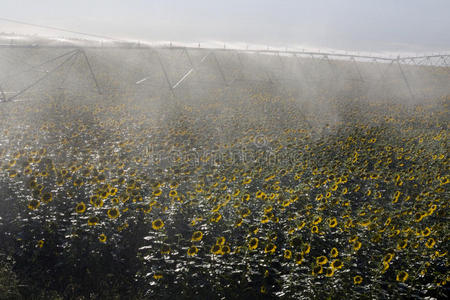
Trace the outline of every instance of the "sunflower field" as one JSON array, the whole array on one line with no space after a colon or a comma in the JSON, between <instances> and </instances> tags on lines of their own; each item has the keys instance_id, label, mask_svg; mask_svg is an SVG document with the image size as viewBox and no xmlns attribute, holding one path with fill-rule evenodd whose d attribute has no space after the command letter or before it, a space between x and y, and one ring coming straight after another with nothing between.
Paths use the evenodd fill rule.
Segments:
<instances>
[{"instance_id":1,"label":"sunflower field","mask_svg":"<svg viewBox=\"0 0 450 300\"><path fill-rule=\"evenodd\" d=\"M0 298L17 299L342 299L444 299L449 293L449 160L448 129L450 93L436 94L424 89L421 100L412 103L388 93L381 97L355 92L351 84L337 94L321 85L314 90L314 98L302 101L291 90L245 82L226 87L210 87L202 94L191 93L189 99L169 97L167 93L131 93L115 75L95 61L101 86L117 87L121 90L98 96L82 88L70 92L50 87L45 91L30 92L30 101L0 103Z\"/></svg>"}]
</instances>

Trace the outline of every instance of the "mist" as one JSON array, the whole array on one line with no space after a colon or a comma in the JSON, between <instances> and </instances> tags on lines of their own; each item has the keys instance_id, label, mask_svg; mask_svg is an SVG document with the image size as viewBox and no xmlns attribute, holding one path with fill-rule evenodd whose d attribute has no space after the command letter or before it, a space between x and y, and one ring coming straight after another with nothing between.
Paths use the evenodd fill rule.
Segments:
<instances>
[{"instance_id":1,"label":"mist","mask_svg":"<svg viewBox=\"0 0 450 300\"><path fill-rule=\"evenodd\" d=\"M358 299L443 299L448 292L448 161L450 63L446 1L388 1L324 1L317 3L254 1L218 3L202 1L130 2L108 1L67 3L22 1L22 8L5 1L6 17L0 19L0 240L0 299L339 299L348 297Z\"/></svg>"},{"instance_id":2,"label":"mist","mask_svg":"<svg viewBox=\"0 0 450 300\"><path fill-rule=\"evenodd\" d=\"M329 0L311 3L310 1L234 1L223 3L198 0L189 2L178 0L160 2L156 1L130 1L126 3L122 1L61 1L48 0L37 3L33 1L11 1L7 0L2 2L2 17L19 20L25 22L68 29L77 29L77 31L108 36L119 39L128 39L148 41L165 41L199 43L218 41L222 43L240 43L277 47L328 49L351 51L382 52L409 52L416 53L444 51L450 49L450 39L447 33L450 27L447 15L449 4L446 0L418 1L359 1L351 0L339 1ZM0 22L0 31L35 34L66 35L55 31L7 22L4 20Z\"/></svg>"}]
</instances>

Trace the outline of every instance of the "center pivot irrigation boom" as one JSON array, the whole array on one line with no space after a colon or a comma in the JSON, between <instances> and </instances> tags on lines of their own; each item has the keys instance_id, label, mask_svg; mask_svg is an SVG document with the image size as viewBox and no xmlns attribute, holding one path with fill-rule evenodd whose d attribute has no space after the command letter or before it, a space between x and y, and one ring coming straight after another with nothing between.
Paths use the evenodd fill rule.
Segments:
<instances>
[{"instance_id":1,"label":"center pivot irrigation boom","mask_svg":"<svg viewBox=\"0 0 450 300\"><path fill-rule=\"evenodd\" d=\"M80 55L83 57L88 67L91 76L96 86L97 92L101 95L102 93L99 85L89 60L86 54L84 49L75 49L57 56L37 65L31 67L23 71L1 78L1 81L13 78L24 73L32 71L56 61L64 58L64 60L50 70L46 71L44 75L34 81L19 91L14 93L12 96L8 97L0 85L1 102L10 102L15 100L19 96L40 83L46 79L52 74L59 70L64 66L70 61Z\"/></svg>"}]
</instances>

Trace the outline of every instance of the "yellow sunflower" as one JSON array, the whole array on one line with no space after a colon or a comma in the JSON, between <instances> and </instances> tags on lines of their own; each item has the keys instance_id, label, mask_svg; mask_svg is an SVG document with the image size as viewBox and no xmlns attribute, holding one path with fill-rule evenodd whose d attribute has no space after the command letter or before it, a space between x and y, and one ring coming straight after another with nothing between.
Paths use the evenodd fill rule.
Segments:
<instances>
[{"instance_id":1,"label":"yellow sunflower","mask_svg":"<svg viewBox=\"0 0 450 300\"><path fill-rule=\"evenodd\" d=\"M198 251L199 251L197 247L195 246L191 246L188 250L187 252L188 256L193 256L197 255Z\"/></svg>"},{"instance_id":2,"label":"yellow sunflower","mask_svg":"<svg viewBox=\"0 0 450 300\"><path fill-rule=\"evenodd\" d=\"M77 204L76 208L76 212L80 214L85 212L86 208L86 204L85 206L84 202L81 202Z\"/></svg>"},{"instance_id":3,"label":"yellow sunflower","mask_svg":"<svg viewBox=\"0 0 450 300\"><path fill-rule=\"evenodd\" d=\"M99 239L100 242L105 243L106 243L107 238L105 234L101 233L103 234L100 234L98 239Z\"/></svg>"},{"instance_id":4,"label":"yellow sunflower","mask_svg":"<svg viewBox=\"0 0 450 300\"><path fill-rule=\"evenodd\" d=\"M268 243L265 247L264 252L267 253L273 254L275 251L277 247L276 246L274 243Z\"/></svg>"},{"instance_id":5,"label":"yellow sunflower","mask_svg":"<svg viewBox=\"0 0 450 300\"><path fill-rule=\"evenodd\" d=\"M327 263L328 261L327 257L325 256L320 256L316 258L316 264L319 265L323 265Z\"/></svg>"},{"instance_id":6,"label":"yellow sunflower","mask_svg":"<svg viewBox=\"0 0 450 300\"><path fill-rule=\"evenodd\" d=\"M28 207L30 210L34 210L38 208L40 205L40 201L33 199L35 200L31 200L28 205Z\"/></svg>"},{"instance_id":7,"label":"yellow sunflower","mask_svg":"<svg viewBox=\"0 0 450 300\"><path fill-rule=\"evenodd\" d=\"M342 268L343 264L341 260L337 259L335 260L333 260L330 265L332 265L330 266L334 269L338 269Z\"/></svg>"},{"instance_id":8,"label":"yellow sunflower","mask_svg":"<svg viewBox=\"0 0 450 300\"><path fill-rule=\"evenodd\" d=\"M49 193L44 193L41 198L41 199L44 203L48 203L51 202L53 198L51 193L47 192Z\"/></svg>"},{"instance_id":9,"label":"yellow sunflower","mask_svg":"<svg viewBox=\"0 0 450 300\"><path fill-rule=\"evenodd\" d=\"M197 242L202 240L203 234L201 231L195 231L192 236L191 240Z\"/></svg>"},{"instance_id":10,"label":"yellow sunflower","mask_svg":"<svg viewBox=\"0 0 450 300\"><path fill-rule=\"evenodd\" d=\"M331 257L335 258L336 257L337 257L339 253L337 248L333 247L335 248L332 248L331 253Z\"/></svg>"},{"instance_id":11,"label":"yellow sunflower","mask_svg":"<svg viewBox=\"0 0 450 300\"><path fill-rule=\"evenodd\" d=\"M353 281L355 285L357 285L361 284L363 280L362 276L358 275L357 275L353 277Z\"/></svg>"},{"instance_id":12,"label":"yellow sunflower","mask_svg":"<svg viewBox=\"0 0 450 300\"><path fill-rule=\"evenodd\" d=\"M254 237L255 238L251 238L249 242L249 249L251 250L255 250L258 246L258 238Z\"/></svg>"},{"instance_id":13,"label":"yellow sunflower","mask_svg":"<svg viewBox=\"0 0 450 300\"><path fill-rule=\"evenodd\" d=\"M222 253L222 247L218 244L216 244L212 246L210 252L215 255L223 254Z\"/></svg>"},{"instance_id":14,"label":"yellow sunflower","mask_svg":"<svg viewBox=\"0 0 450 300\"><path fill-rule=\"evenodd\" d=\"M337 226L337 221L335 217L332 218L328 220L328 224L330 228L333 228Z\"/></svg>"},{"instance_id":15,"label":"yellow sunflower","mask_svg":"<svg viewBox=\"0 0 450 300\"><path fill-rule=\"evenodd\" d=\"M112 208L107 211L108 218L109 217L111 219L115 219L119 217L120 213L118 209L116 208Z\"/></svg>"},{"instance_id":16,"label":"yellow sunflower","mask_svg":"<svg viewBox=\"0 0 450 300\"><path fill-rule=\"evenodd\" d=\"M93 226L97 224L99 222L99 218L96 216L92 216L94 217L90 217L88 220L88 224L89 226Z\"/></svg>"},{"instance_id":17,"label":"yellow sunflower","mask_svg":"<svg viewBox=\"0 0 450 300\"><path fill-rule=\"evenodd\" d=\"M401 271L397 273L396 278L397 281L404 282L408 279L409 275L406 271Z\"/></svg>"},{"instance_id":18,"label":"yellow sunflower","mask_svg":"<svg viewBox=\"0 0 450 300\"><path fill-rule=\"evenodd\" d=\"M152 224L152 228L155 230L159 230L164 227L164 224L162 220L161 219L157 219L153 221Z\"/></svg>"}]
</instances>

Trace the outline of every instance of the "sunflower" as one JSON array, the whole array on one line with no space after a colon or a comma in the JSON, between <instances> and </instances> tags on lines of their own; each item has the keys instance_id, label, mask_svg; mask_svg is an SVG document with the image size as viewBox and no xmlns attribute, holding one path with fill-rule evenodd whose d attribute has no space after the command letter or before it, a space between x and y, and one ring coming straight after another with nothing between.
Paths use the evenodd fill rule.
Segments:
<instances>
[{"instance_id":1,"label":"sunflower","mask_svg":"<svg viewBox=\"0 0 450 300\"><path fill-rule=\"evenodd\" d=\"M160 249L160 253L164 255L169 254L170 254L171 250L169 246L170 245L164 244L163 244Z\"/></svg>"},{"instance_id":2,"label":"sunflower","mask_svg":"<svg viewBox=\"0 0 450 300\"><path fill-rule=\"evenodd\" d=\"M247 193L243 195L241 199L243 200L241 201L249 201L250 197L250 194Z\"/></svg>"},{"instance_id":3,"label":"sunflower","mask_svg":"<svg viewBox=\"0 0 450 300\"><path fill-rule=\"evenodd\" d=\"M102 199L97 195L94 195L90 197L90 201L91 205L92 205L97 208L99 208L103 206L103 204L104 204Z\"/></svg>"},{"instance_id":4,"label":"sunflower","mask_svg":"<svg viewBox=\"0 0 450 300\"><path fill-rule=\"evenodd\" d=\"M41 239L41 241L40 239L37 243L37 247L39 248L42 248L44 245L45 241Z\"/></svg>"},{"instance_id":5,"label":"sunflower","mask_svg":"<svg viewBox=\"0 0 450 300\"><path fill-rule=\"evenodd\" d=\"M155 273L153 276L153 277L155 280L159 280L163 278L163 275L159 273Z\"/></svg>"},{"instance_id":6,"label":"sunflower","mask_svg":"<svg viewBox=\"0 0 450 300\"><path fill-rule=\"evenodd\" d=\"M164 227L164 224L162 220L161 219L157 219L153 221L152 224L152 228L155 230L159 230Z\"/></svg>"},{"instance_id":7,"label":"sunflower","mask_svg":"<svg viewBox=\"0 0 450 300\"><path fill-rule=\"evenodd\" d=\"M243 180L242 183L242 184L246 185L251 183L252 179L251 178L247 178Z\"/></svg>"},{"instance_id":8,"label":"sunflower","mask_svg":"<svg viewBox=\"0 0 450 300\"><path fill-rule=\"evenodd\" d=\"M112 196L115 196L118 190L116 187L114 187L109 190L109 194Z\"/></svg>"},{"instance_id":9,"label":"sunflower","mask_svg":"<svg viewBox=\"0 0 450 300\"><path fill-rule=\"evenodd\" d=\"M264 252L267 253L273 254L275 252L276 248L277 248L275 244L271 243L268 243L265 247Z\"/></svg>"},{"instance_id":10,"label":"sunflower","mask_svg":"<svg viewBox=\"0 0 450 300\"><path fill-rule=\"evenodd\" d=\"M335 217L332 218L328 220L328 224L330 228L333 228L337 226L337 221Z\"/></svg>"},{"instance_id":11,"label":"sunflower","mask_svg":"<svg viewBox=\"0 0 450 300\"><path fill-rule=\"evenodd\" d=\"M433 248L436 243L437 242L433 239L435 238L429 238L425 244L426 247L429 248Z\"/></svg>"},{"instance_id":12,"label":"sunflower","mask_svg":"<svg viewBox=\"0 0 450 300\"><path fill-rule=\"evenodd\" d=\"M302 264L303 260L304 262L304 257L303 253L297 253L295 256L295 260L296 264L300 264L298 265Z\"/></svg>"},{"instance_id":13,"label":"sunflower","mask_svg":"<svg viewBox=\"0 0 450 300\"><path fill-rule=\"evenodd\" d=\"M302 253L304 254L308 254L310 252L311 248L310 244L306 243L302 245Z\"/></svg>"},{"instance_id":14,"label":"sunflower","mask_svg":"<svg viewBox=\"0 0 450 300\"><path fill-rule=\"evenodd\" d=\"M178 195L177 191L176 190L172 190L169 192L169 196L172 197L174 197Z\"/></svg>"},{"instance_id":15,"label":"sunflower","mask_svg":"<svg viewBox=\"0 0 450 300\"><path fill-rule=\"evenodd\" d=\"M383 268L381 269L381 273L383 273L387 271L388 268L389 270L389 263L385 262L383 262Z\"/></svg>"},{"instance_id":16,"label":"sunflower","mask_svg":"<svg viewBox=\"0 0 450 300\"><path fill-rule=\"evenodd\" d=\"M330 266L334 269L338 269L342 268L343 264L341 260L337 259L335 260L333 260L330 265L332 265Z\"/></svg>"},{"instance_id":17,"label":"sunflower","mask_svg":"<svg viewBox=\"0 0 450 300\"><path fill-rule=\"evenodd\" d=\"M244 218L250 215L251 211L249 210L251 209L245 208L241 211L241 215L243 219Z\"/></svg>"},{"instance_id":18,"label":"sunflower","mask_svg":"<svg viewBox=\"0 0 450 300\"><path fill-rule=\"evenodd\" d=\"M313 267L312 271L312 275L314 275L315 276L323 273L323 269L322 265L317 265Z\"/></svg>"},{"instance_id":19,"label":"sunflower","mask_svg":"<svg viewBox=\"0 0 450 300\"><path fill-rule=\"evenodd\" d=\"M155 189L152 193L152 195L156 197L161 195L162 194L162 190L158 189L156 191Z\"/></svg>"},{"instance_id":20,"label":"sunflower","mask_svg":"<svg viewBox=\"0 0 450 300\"><path fill-rule=\"evenodd\" d=\"M242 218L238 218L240 219L237 219L234 225L236 227L240 227L243 223L243 219Z\"/></svg>"},{"instance_id":21,"label":"sunflower","mask_svg":"<svg viewBox=\"0 0 450 300\"><path fill-rule=\"evenodd\" d=\"M195 231L192 236L191 241L196 242L201 241L203 236L203 233L200 231Z\"/></svg>"},{"instance_id":22,"label":"sunflower","mask_svg":"<svg viewBox=\"0 0 450 300\"><path fill-rule=\"evenodd\" d=\"M401 271L397 273L396 278L397 281L404 282L408 279L409 275L406 271Z\"/></svg>"},{"instance_id":23,"label":"sunflower","mask_svg":"<svg viewBox=\"0 0 450 300\"><path fill-rule=\"evenodd\" d=\"M106 190L105 190L101 192L100 195L101 199L105 199L109 196L109 192Z\"/></svg>"},{"instance_id":24,"label":"sunflower","mask_svg":"<svg viewBox=\"0 0 450 300\"><path fill-rule=\"evenodd\" d=\"M285 250L284 251L284 258L287 259L291 259L292 255L292 251L287 249Z\"/></svg>"},{"instance_id":25,"label":"sunflower","mask_svg":"<svg viewBox=\"0 0 450 300\"><path fill-rule=\"evenodd\" d=\"M223 254L222 253L222 247L218 244L214 244L211 248L210 252L215 255Z\"/></svg>"},{"instance_id":26,"label":"sunflower","mask_svg":"<svg viewBox=\"0 0 450 300\"><path fill-rule=\"evenodd\" d=\"M44 193L41 198L41 199L44 203L48 203L52 201L53 198L51 193L47 192L48 193Z\"/></svg>"},{"instance_id":27,"label":"sunflower","mask_svg":"<svg viewBox=\"0 0 450 300\"><path fill-rule=\"evenodd\" d=\"M402 240L400 240L397 244L397 250L400 250L405 249L408 244L408 240L406 239Z\"/></svg>"},{"instance_id":28,"label":"sunflower","mask_svg":"<svg viewBox=\"0 0 450 300\"><path fill-rule=\"evenodd\" d=\"M77 204L76 209L75 207L76 212L80 214L85 212L86 208L86 204L85 206L84 202L81 202Z\"/></svg>"},{"instance_id":29,"label":"sunflower","mask_svg":"<svg viewBox=\"0 0 450 300\"><path fill-rule=\"evenodd\" d=\"M327 257L325 256L320 256L316 258L316 264L319 265L323 265L327 263L328 261Z\"/></svg>"},{"instance_id":30,"label":"sunflower","mask_svg":"<svg viewBox=\"0 0 450 300\"><path fill-rule=\"evenodd\" d=\"M334 274L336 269L332 268L327 268L326 271L325 275L327 276L325 277L332 277Z\"/></svg>"},{"instance_id":31,"label":"sunflower","mask_svg":"<svg viewBox=\"0 0 450 300\"><path fill-rule=\"evenodd\" d=\"M320 216L316 216L313 221L313 224L316 225L322 222L322 217Z\"/></svg>"},{"instance_id":32,"label":"sunflower","mask_svg":"<svg viewBox=\"0 0 450 300\"><path fill-rule=\"evenodd\" d=\"M418 212L417 212L414 217L415 221L416 222L420 222L425 216L425 214Z\"/></svg>"},{"instance_id":33,"label":"sunflower","mask_svg":"<svg viewBox=\"0 0 450 300\"><path fill-rule=\"evenodd\" d=\"M363 280L362 276L358 275L357 275L353 277L353 281L355 285L357 285L361 284Z\"/></svg>"},{"instance_id":34,"label":"sunflower","mask_svg":"<svg viewBox=\"0 0 450 300\"><path fill-rule=\"evenodd\" d=\"M111 219L115 219L119 217L120 213L118 209L116 208L112 208L107 211L108 218L109 217Z\"/></svg>"},{"instance_id":35,"label":"sunflower","mask_svg":"<svg viewBox=\"0 0 450 300\"><path fill-rule=\"evenodd\" d=\"M44 189L44 185L42 184L38 184L35 186L35 190L39 192L39 193Z\"/></svg>"},{"instance_id":36,"label":"sunflower","mask_svg":"<svg viewBox=\"0 0 450 300\"><path fill-rule=\"evenodd\" d=\"M429 227L427 227L423 230L422 230L421 234L425 237L429 236L431 233L431 231Z\"/></svg>"},{"instance_id":37,"label":"sunflower","mask_svg":"<svg viewBox=\"0 0 450 300\"><path fill-rule=\"evenodd\" d=\"M297 226L297 230L301 230L306 224L306 223L307 222L303 221Z\"/></svg>"},{"instance_id":38,"label":"sunflower","mask_svg":"<svg viewBox=\"0 0 450 300\"><path fill-rule=\"evenodd\" d=\"M349 243L355 243L353 242L357 241L358 237L357 235L353 235L353 236L349 238Z\"/></svg>"},{"instance_id":39,"label":"sunflower","mask_svg":"<svg viewBox=\"0 0 450 300\"><path fill-rule=\"evenodd\" d=\"M188 250L187 252L188 256L193 256L197 255L198 251L199 251L197 247L195 246L191 246Z\"/></svg>"},{"instance_id":40,"label":"sunflower","mask_svg":"<svg viewBox=\"0 0 450 300\"><path fill-rule=\"evenodd\" d=\"M266 294L267 293L267 289L265 285L262 285L260 289L260 291L262 294Z\"/></svg>"},{"instance_id":41,"label":"sunflower","mask_svg":"<svg viewBox=\"0 0 450 300\"><path fill-rule=\"evenodd\" d=\"M263 191L259 190L256 192L256 198L265 200L267 196Z\"/></svg>"},{"instance_id":42,"label":"sunflower","mask_svg":"<svg viewBox=\"0 0 450 300\"><path fill-rule=\"evenodd\" d=\"M88 220L88 224L89 226L93 226L97 224L99 222L99 218L96 216L92 216L94 217L90 217Z\"/></svg>"},{"instance_id":43,"label":"sunflower","mask_svg":"<svg viewBox=\"0 0 450 300\"><path fill-rule=\"evenodd\" d=\"M37 209L40 205L40 201L34 199L30 201L28 205L28 207L30 210L34 210Z\"/></svg>"},{"instance_id":44,"label":"sunflower","mask_svg":"<svg viewBox=\"0 0 450 300\"><path fill-rule=\"evenodd\" d=\"M78 178L73 181L73 185L77 187L77 186L81 186L85 183L81 180L83 179Z\"/></svg>"},{"instance_id":45,"label":"sunflower","mask_svg":"<svg viewBox=\"0 0 450 300\"><path fill-rule=\"evenodd\" d=\"M314 225L316 226L312 226L311 229L311 233L316 234L319 232L318 226Z\"/></svg>"},{"instance_id":46,"label":"sunflower","mask_svg":"<svg viewBox=\"0 0 450 300\"><path fill-rule=\"evenodd\" d=\"M24 169L23 173L26 175L30 175L32 173L32 169L28 166Z\"/></svg>"},{"instance_id":47,"label":"sunflower","mask_svg":"<svg viewBox=\"0 0 450 300\"><path fill-rule=\"evenodd\" d=\"M224 245L222 246L221 247L221 251L223 254L227 254L231 252L231 250L229 246L228 245Z\"/></svg>"},{"instance_id":48,"label":"sunflower","mask_svg":"<svg viewBox=\"0 0 450 300\"><path fill-rule=\"evenodd\" d=\"M218 222L222 217L223 216L219 213L217 212L215 213L214 213L212 217L210 219L211 222Z\"/></svg>"},{"instance_id":49,"label":"sunflower","mask_svg":"<svg viewBox=\"0 0 450 300\"><path fill-rule=\"evenodd\" d=\"M100 234L98 238L100 242L105 243L106 243L107 238L105 234L101 233L103 234Z\"/></svg>"},{"instance_id":50,"label":"sunflower","mask_svg":"<svg viewBox=\"0 0 450 300\"><path fill-rule=\"evenodd\" d=\"M255 250L258 246L258 238L254 237L255 238L251 238L249 242L249 249L251 250Z\"/></svg>"},{"instance_id":51,"label":"sunflower","mask_svg":"<svg viewBox=\"0 0 450 300\"><path fill-rule=\"evenodd\" d=\"M264 224L268 222L269 222L270 219L269 218L267 215L264 215L262 219L259 221L263 224Z\"/></svg>"},{"instance_id":52,"label":"sunflower","mask_svg":"<svg viewBox=\"0 0 450 300\"><path fill-rule=\"evenodd\" d=\"M226 240L225 237L222 236L222 237L217 238L216 240L216 244L219 245L224 245Z\"/></svg>"},{"instance_id":53,"label":"sunflower","mask_svg":"<svg viewBox=\"0 0 450 300\"><path fill-rule=\"evenodd\" d=\"M283 201L282 204L283 207L288 207L291 203L291 201L287 199Z\"/></svg>"},{"instance_id":54,"label":"sunflower","mask_svg":"<svg viewBox=\"0 0 450 300\"><path fill-rule=\"evenodd\" d=\"M12 159L14 160L10 160L8 163L9 167L12 167L16 165L16 160Z\"/></svg>"},{"instance_id":55,"label":"sunflower","mask_svg":"<svg viewBox=\"0 0 450 300\"><path fill-rule=\"evenodd\" d=\"M222 208L222 203L219 203L219 204L215 206L212 210L212 212L217 212L221 209L219 208Z\"/></svg>"},{"instance_id":56,"label":"sunflower","mask_svg":"<svg viewBox=\"0 0 450 300\"><path fill-rule=\"evenodd\" d=\"M362 244L360 241L356 241L353 246L353 250L356 251L357 251L361 248Z\"/></svg>"},{"instance_id":57,"label":"sunflower","mask_svg":"<svg viewBox=\"0 0 450 300\"><path fill-rule=\"evenodd\" d=\"M394 258L394 254L392 253L387 253L383 258L383 262L386 263L390 263L393 258Z\"/></svg>"},{"instance_id":58,"label":"sunflower","mask_svg":"<svg viewBox=\"0 0 450 300\"><path fill-rule=\"evenodd\" d=\"M339 253L337 248L333 247L335 248L332 248L330 253L333 258L337 257Z\"/></svg>"}]
</instances>

